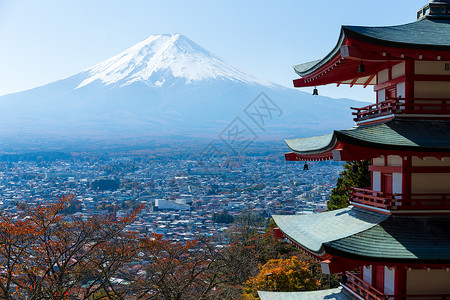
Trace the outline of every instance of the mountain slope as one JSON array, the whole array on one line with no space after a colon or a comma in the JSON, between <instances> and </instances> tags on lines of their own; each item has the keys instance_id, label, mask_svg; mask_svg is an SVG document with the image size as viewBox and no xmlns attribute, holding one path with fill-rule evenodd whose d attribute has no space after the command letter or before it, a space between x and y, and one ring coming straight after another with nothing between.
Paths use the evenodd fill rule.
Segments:
<instances>
[{"instance_id":1,"label":"mountain slope","mask_svg":"<svg viewBox=\"0 0 450 300\"><path fill-rule=\"evenodd\" d=\"M106 85L116 84L117 85L128 85L134 82L144 82L151 86L171 85L175 79L184 79L188 84L210 79L216 80L223 79L251 84L257 84L270 85L269 82L260 80L240 71L234 67L226 63L215 55L199 46L187 38L179 34L172 35L156 35L152 36L121 53L81 73L88 77L82 81L78 87L82 87L98 79Z\"/></svg>"},{"instance_id":2,"label":"mountain slope","mask_svg":"<svg viewBox=\"0 0 450 300\"><path fill-rule=\"evenodd\" d=\"M333 129L349 128L353 125L349 106L363 106L361 102L345 99L337 100L319 96L315 97L297 90L285 88L245 73L230 65L182 35L154 35L123 52L76 75L30 90L0 97L0 143L6 143L11 136L76 138L83 137L103 138L179 136L217 138L228 125L237 117L261 139L278 139L325 133ZM252 102L262 91L268 97L267 101L278 108L277 114L265 119L263 127L250 115L244 112L258 107L260 99Z\"/></svg>"}]
</instances>

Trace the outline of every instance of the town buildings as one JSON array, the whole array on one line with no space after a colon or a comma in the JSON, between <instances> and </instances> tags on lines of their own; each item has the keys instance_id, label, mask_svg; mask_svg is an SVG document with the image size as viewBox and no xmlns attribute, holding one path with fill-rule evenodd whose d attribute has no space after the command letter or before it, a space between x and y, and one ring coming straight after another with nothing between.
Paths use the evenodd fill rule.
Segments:
<instances>
[{"instance_id":1,"label":"town buildings","mask_svg":"<svg viewBox=\"0 0 450 300\"><path fill-rule=\"evenodd\" d=\"M147 235L152 233L163 234L165 238L181 242L194 239L199 236L210 236L218 246L227 244L223 232L229 229L230 225L214 223L212 219L213 215L227 210L234 217L244 213L262 214L266 216L273 214L309 214L325 210L328 197L342 167L337 163L326 162L313 164L309 171L302 171L303 166L293 163L282 163L282 152L276 152L277 161L267 161L266 157L248 154L241 164L229 167L223 166L223 161L219 161L217 168L227 176L207 173L200 175L195 174L198 162L189 158L201 152L205 145L197 145L187 151L185 147L179 154L175 149L170 153L151 152L137 153L133 150L117 152L112 151L72 152L65 155L47 152L46 156L26 154L0 154L0 207L3 211L13 213L17 211L17 204L25 202L31 205L39 205L54 201L63 195L74 194L75 198L68 213L80 218L88 218L93 215L110 214L117 217L124 217L132 212L137 205L145 205L129 229ZM94 187L92 183L106 181L105 179L118 181L118 189L107 185L103 189ZM155 202L176 203L170 210L155 209ZM189 205L190 210L183 210L185 205Z\"/></svg>"}]
</instances>

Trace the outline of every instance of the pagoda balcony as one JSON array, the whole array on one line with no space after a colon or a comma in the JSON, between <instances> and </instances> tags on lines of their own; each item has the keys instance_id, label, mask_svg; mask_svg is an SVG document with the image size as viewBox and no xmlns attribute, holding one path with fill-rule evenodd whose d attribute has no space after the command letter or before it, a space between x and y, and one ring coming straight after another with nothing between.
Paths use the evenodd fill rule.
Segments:
<instances>
[{"instance_id":1,"label":"pagoda balcony","mask_svg":"<svg viewBox=\"0 0 450 300\"><path fill-rule=\"evenodd\" d=\"M358 274L354 274L349 272L344 272L347 278L346 282L342 283L342 285L346 290L355 295L360 297L360 299L375 300L386 299L390 299L380 291L375 288L361 279Z\"/></svg>"},{"instance_id":2,"label":"pagoda balcony","mask_svg":"<svg viewBox=\"0 0 450 300\"><path fill-rule=\"evenodd\" d=\"M351 188L349 200L351 204L360 204L390 211L411 210L450 210L450 194L435 194L437 193L429 194L422 193L412 194L391 194L372 190L365 188Z\"/></svg>"},{"instance_id":3,"label":"pagoda balcony","mask_svg":"<svg viewBox=\"0 0 450 300\"><path fill-rule=\"evenodd\" d=\"M367 283L360 278L360 274L355 274L347 271L345 274L347 278L347 282L341 284L345 289L349 292L354 295L359 299L373 300L402 299L416 299L414 298L423 299L450 300L450 294L422 294L392 295L387 295L377 289L371 285Z\"/></svg>"},{"instance_id":4,"label":"pagoda balcony","mask_svg":"<svg viewBox=\"0 0 450 300\"><path fill-rule=\"evenodd\" d=\"M450 115L450 99L446 98L396 98L394 99L389 99L385 101L373 104L360 108L351 107L352 110L356 110L351 114L355 116L354 121L357 122L389 115L421 115L425 114L440 115Z\"/></svg>"}]
</instances>

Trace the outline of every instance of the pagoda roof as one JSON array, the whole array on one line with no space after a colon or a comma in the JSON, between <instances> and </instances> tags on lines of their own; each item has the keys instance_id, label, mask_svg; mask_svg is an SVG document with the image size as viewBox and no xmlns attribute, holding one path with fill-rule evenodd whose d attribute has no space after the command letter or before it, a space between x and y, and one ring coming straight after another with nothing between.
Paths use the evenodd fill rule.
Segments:
<instances>
[{"instance_id":1,"label":"pagoda roof","mask_svg":"<svg viewBox=\"0 0 450 300\"><path fill-rule=\"evenodd\" d=\"M419 49L430 50L439 50L450 51L450 19L431 19L425 18L414 22L406 24L394 26L368 27L364 26L344 26L343 31L347 37L373 44L399 48Z\"/></svg>"},{"instance_id":2,"label":"pagoda roof","mask_svg":"<svg viewBox=\"0 0 450 300\"><path fill-rule=\"evenodd\" d=\"M421 262L440 263L450 261L450 218L446 216L408 216L386 215L353 207L349 207L344 209L312 215L273 216L275 221L283 233L306 250L317 256L332 255L362 261L404 263L417 263Z\"/></svg>"},{"instance_id":3,"label":"pagoda roof","mask_svg":"<svg viewBox=\"0 0 450 300\"><path fill-rule=\"evenodd\" d=\"M304 159L309 160L308 156L316 157L321 155L325 158L331 159L330 151L342 148L342 144L353 145L373 149L383 150L414 151L448 153L450 152L450 121L442 120L422 120L397 118L381 123L376 123L365 125L360 125L350 129L344 130L337 130L331 134L313 137L294 139L287 139L286 143L293 153L300 156Z\"/></svg>"},{"instance_id":4,"label":"pagoda roof","mask_svg":"<svg viewBox=\"0 0 450 300\"><path fill-rule=\"evenodd\" d=\"M316 255L321 256L325 254L324 243L340 240L367 230L387 219L388 215L377 213L362 209L356 208L347 208L343 209L315 214L305 215L272 215L275 222L285 235L299 243L305 249Z\"/></svg>"},{"instance_id":5,"label":"pagoda roof","mask_svg":"<svg viewBox=\"0 0 450 300\"><path fill-rule=\"evenodd\" d=\"M294 87L321 85L332 83L346 83L366 85L376 84L376 78L377 67L379 63L404 61L408 57L419 57L418 50L431 51L435 60L438 55L444 60L450 54L445 55L437 51L450 51L450 18L439 19L426 17L417 21L402 25L373 27L363 26L342 26L338 42L331 52L323 58L294 66L294 71L303 78L294 81ZM358 65L363 59L367 73L357 73Z\"/></svg>"},{"instance_id":6,"label":"pagoda roof","mask_svg":"<svg viewBox=\"0 0 450 300\"><path fill-rule=\"evenodd\" d=\"M341 287L337 288L324 290L313 291L291 292L278 292L258 291L258 294L261 300L321 300L325 299L332 300L349 300L354 299Z\"/></svg>"}]
</instances>

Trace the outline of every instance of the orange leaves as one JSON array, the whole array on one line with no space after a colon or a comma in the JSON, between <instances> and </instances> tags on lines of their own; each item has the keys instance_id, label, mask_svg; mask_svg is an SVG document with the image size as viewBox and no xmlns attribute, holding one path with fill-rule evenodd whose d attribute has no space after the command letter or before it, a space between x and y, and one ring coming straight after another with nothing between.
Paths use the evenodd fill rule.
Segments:
<instances>
[{"instance_id":1,"label":"orange leaves","mask_svg":"<svg viewBox=\"0 0 450 300\"><path fill-rule=\"evenodd\" d=\"M245 283L244 292L244 299L258 299L257 295L257 291L282 291L286 292L315 290L319 288L320 283L311 272L311 265L307 262L301 260L294 256L289 259L273 259L268 261L267 263L260 267L260 272L256 277L252 277Z\"/></svg>"},{"instance_id":2,"label":"orange leaves","mask_svg":"<svg viewBox=\"0 0 450 300\"><path fill-rule=\"evenodd\" d=\"M74 196L69 195L58 198L56 202L37 206L22 204L18 206L19 210L16 214L0 213L0 298L15 299L31 298L36 299L84 299L96 299L93 295L102 294L107 295L111 293L111 286L98 284L104 282L109 282L113 276L119 277L119 271L126 268L128 263L132 262L136 255L136 246L133 234L123 232L125 228L133 217L121 222L116 222L105 216L91 218L87 220L75 220L61 214ZM93 284L84 286L89 278L94 278Z\"/></svg>"}]
</instances>

